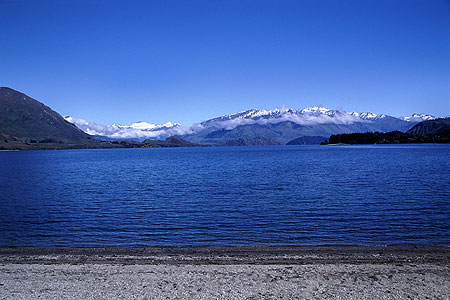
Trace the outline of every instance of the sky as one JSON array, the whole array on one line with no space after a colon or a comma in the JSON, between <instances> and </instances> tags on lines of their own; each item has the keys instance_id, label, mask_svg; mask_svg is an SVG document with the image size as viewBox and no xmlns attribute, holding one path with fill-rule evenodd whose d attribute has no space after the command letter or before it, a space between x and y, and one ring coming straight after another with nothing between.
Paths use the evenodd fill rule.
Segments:
<instances>
[{"instance_id":1,"label":"sky","mask_svg":"<svg viewBox=\"0 0 450 300\"><path fill-rule=\"evenodd\" d=\"M38 0L0 0L0 86L8 86L39 100L61 114L104 124L130 124L139 120L154 123L177 122L186 126L218 116L254 108L272 109L284 106L295 109L318 105L350 111L384 113L394 116L404 116L422 112L438 116L450 115L450 0L285 0L192 0L174 1Z\"/></svg>"}]
</instances>

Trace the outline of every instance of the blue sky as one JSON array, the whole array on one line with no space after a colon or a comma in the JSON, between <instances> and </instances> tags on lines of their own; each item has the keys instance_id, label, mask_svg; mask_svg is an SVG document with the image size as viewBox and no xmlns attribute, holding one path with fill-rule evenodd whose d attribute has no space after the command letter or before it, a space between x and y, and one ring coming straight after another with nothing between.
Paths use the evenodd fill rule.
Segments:
<instances>
[{"instance_id":1,"label":"blue sky","mask_svg":"<svg viewBox=\"0 0 450 300\"><path fill-rule=\"evenodd\" d=\"M296 109L317 105L353 111L370 111L398 116L421 112L442 116L450 115L450 0L444 0L347 0L274 1L256 0L138 1L0 0L0 86L8 86L36 98L60 113L104 124L118 123L125 124L141 120L154 123L177 122L187 125L221 115L252 108L272 109L283 105Z\"/></svg>"}]
</instances>

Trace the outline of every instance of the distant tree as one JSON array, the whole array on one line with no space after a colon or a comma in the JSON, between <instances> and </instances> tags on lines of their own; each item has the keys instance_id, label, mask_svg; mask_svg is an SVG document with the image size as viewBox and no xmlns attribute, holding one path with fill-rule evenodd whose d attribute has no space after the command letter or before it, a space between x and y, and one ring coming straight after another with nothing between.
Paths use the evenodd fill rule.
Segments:
<instances>
[{"instance_id":1,"label":"distant tree","mask_svg":"<svg viewBox=\"0 0 450 300\"><path fill-rule=\"evenodd\" d=\"M442 132L429 134L409 134L404 132L398 131L394 131L385 133L381 132L350 133L331 135L328 140L325 144L387 144L410 143L450 143L450 131L447 130Z\"/></svg>"}]
</instances>

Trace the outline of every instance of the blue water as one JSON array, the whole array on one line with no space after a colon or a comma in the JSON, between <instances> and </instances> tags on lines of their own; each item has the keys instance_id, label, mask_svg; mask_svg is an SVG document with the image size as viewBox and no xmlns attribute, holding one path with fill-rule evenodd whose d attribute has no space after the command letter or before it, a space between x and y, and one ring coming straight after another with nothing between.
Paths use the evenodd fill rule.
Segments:
<instances>
[{"instance_id":1,"label":"blue water","mask_svg":"<svg viewBox=\"0 0 450 300\"><path fill-rule=\"evenodd\" d=\"M450 145L377 145L373 146L286 146L81 150L0 152L0 246L67 247L90 246L120 247L137 246L173 246L194 245L219 246L296 245L348 244L404 244L450 245Z\"/></svg>"}]
</instances>

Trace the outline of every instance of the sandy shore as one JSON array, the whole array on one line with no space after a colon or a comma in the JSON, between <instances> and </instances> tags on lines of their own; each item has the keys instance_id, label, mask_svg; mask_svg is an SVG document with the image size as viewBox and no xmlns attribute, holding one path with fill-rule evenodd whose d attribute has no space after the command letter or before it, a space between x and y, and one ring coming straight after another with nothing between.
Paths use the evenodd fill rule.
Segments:
<instances>
[{"instance_id":1,"label":"sandy shore","mask_svg":"<svg viewBox=\"0 0 450 300\"><path fill-rule=\"evenodd\" d=\"M159 248L137 249L0 249L0 299L450 299L450 247L342 247L286 247L213 249L209 248Z\"/></svg>"}]
</instances>

